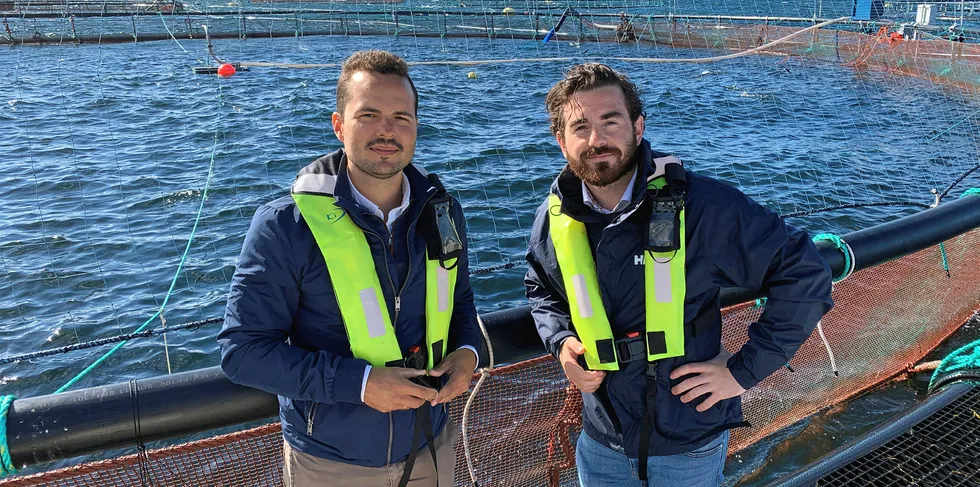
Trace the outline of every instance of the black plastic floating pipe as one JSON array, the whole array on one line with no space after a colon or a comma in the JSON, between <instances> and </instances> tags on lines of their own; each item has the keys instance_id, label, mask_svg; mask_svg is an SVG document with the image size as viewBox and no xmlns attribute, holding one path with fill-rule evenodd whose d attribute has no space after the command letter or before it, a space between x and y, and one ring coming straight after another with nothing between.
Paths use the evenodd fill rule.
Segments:
<instances>
[{"instance_id":1,"label":"black plastic floating pipe","mask_svg":"<svg viewBox=\"0 0 980 487\"><path fill-rule=\"evenodd\" d=\"M275 415L278 407L276 396L230 383L218 366L187 372L31 398L15 400L7 414L7 439L12 461L16 467L76 456L103 450L135 445L136 418L133 410L139 410L139 430L143 441L151 441L223 427Z\"/></svg>"},{"instance_id":2,"label":"black plastic floating pipe","mask_svg":"<svg viewBox=\"0 0 980 487\"><path fill-rule=\"evenodd\" d=\"M20 399L13 402L7 418L7 440L13 462L18 467L115 448L135 445L136 439L135 411L139 411L139 429L142 441L151 441L233 425L275 416L278 410L276 397L267 393L230 383L217 366L193 371L52 395ZM932 246L980 226L980 197L969 196L911 216L842 236L853 250L856 270L867 268ZM497 363L509 363L542 354L544 350L533 323L528 306L486 313L483 318L493 344ZM841 252L829 244L822 242L817 246L836 276L843 272L844 260ZM722 305L729 306L762 297L764 293L727 288L722 293Z\"/></svg>"},{"instance_id":3,"label":"black plastic floating pipe","mask_svg":"<svg viewBox=\"0 0 980 487\"><path fill-rule=\"evenodd\" d=\"M278 402L276 396L254 389L230 383L218 366L203 369L62 393L15 400L8 411L7 424L7 441L13 463L18 468L34 464L116 448L131 446L136 443L136 411L138 411L140 439L146 442L195 433L272 417L278 414ZM495 349L498 356L513 357L540 355L543 349L531 345L532 341L540 344L528 308L515 308L485 314L482 319L489 330L506 330L515 334L508 342L521 345L516 350L503 345ZM496 344L501 337L494 333L491 339Z\"/></svg>"}]
</instances>

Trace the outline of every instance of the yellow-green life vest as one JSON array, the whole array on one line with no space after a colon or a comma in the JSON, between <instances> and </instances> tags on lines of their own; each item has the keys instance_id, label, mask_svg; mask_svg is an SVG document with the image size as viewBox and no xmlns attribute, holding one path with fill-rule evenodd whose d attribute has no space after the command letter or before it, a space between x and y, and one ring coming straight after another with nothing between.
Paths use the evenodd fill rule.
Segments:
<instances>
[{"instance_id":1,"label":"yellow-green life vest","mask_svg":"<svg viewBox=\"0 0 980 487\"><path fill-rule=\"evenodd\" d=\"M298 177L291 190L291 195L312 232L325 261L354 357L366 360L374 366L385 366L399 362L404 358L392 325L372 254L364 233L340 207L336 206L333 191L337 176L321 174L305 174ZM438 259L431 259L426 253L426 292L425 296L426 326L425 335L429 368L435 368L446 354L449 325L453 310L457 270L452 261L446 264L451 270L445 269Z\"/></svg>"},{"instance_id":2,"label":"yellow-green life vest","mask_svg":"<svg viewBox=\"0 0 980 487\"><path fill-rule=\"evenodd\" d=\"M549 197L550 232L569 304L572 323L585 351L585 360L591 370L619 371L619 362L613 334L600 294L596 268L584 224L560 212L562 202L552 193ZM647 362L684 355L684 303L686 292L685 262L686 258L685 217L683 208L679 216L680 249L675 252L658 252L644 251L646 336ZM661 171L648 181L648 188L661 188L666 183ZM670 158L671 163L677 159Z\"/></svg>"}]
</instances>

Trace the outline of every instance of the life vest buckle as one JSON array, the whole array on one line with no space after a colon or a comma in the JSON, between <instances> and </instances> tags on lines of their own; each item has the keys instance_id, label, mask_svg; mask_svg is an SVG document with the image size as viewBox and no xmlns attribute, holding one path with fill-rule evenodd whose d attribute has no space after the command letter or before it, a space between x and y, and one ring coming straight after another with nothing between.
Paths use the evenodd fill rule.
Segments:
<instances>
[{"instance_id":1,"label":"life vest buckle","mask_svg":"<svg viewBox=\"0 0 980 487\"><path fill-rule=\"evenodd\" d=\"M403 368L419 370L426 370L428 363L428 358L426 352L425 347L418 345L414 345L409 348L407 356L401 362ZM411 382L430 388L438 390L441 386L441 378L425 375L410 379Z\"/></svg>"},{"instance_id":2,"label":"life vest buckle","mask_svg":"<svg viewBox=\"0 0 980 487\"><path fill-rule=\"evenodd\" d=\"M646 345L641 332L635 331L627 334L626 336L615 341L618 363L627 363L639 360L646 360L647 354Z\"/></svg>"}]
</instances>

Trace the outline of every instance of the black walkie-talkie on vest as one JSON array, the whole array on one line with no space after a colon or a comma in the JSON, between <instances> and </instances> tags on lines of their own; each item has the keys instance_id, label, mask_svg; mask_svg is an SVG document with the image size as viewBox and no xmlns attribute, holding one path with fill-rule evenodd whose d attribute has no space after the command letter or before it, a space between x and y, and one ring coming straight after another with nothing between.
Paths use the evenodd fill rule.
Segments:
<instances>
[{"instance_id":1,"label":"black walkie-talkie on vest","mask_svg":"<svg viewBox=\"0 0 980 487\"><path fill-rule=\"evenodd\" d=\"M425 238L429 255L438 257L443 267L449 269L455 266L455 263L447 267L447 261L457 259L462 253L464 247L451 215L453 201L452 197L448 194L437 175L429 173L428 178L429 182L436 188L436 193L429 201L423 211L423 216L419 223L420 230Z\"/></svg>"},{"instance_id":2,"label":"black walkie-talkie on vest","mask_svg":"<svg viewBox=\"0 0 980 487\"><path fill-rule=\"evenodd\" d=\"M684 206L684 199L686 195L686 176L683 167L678 164L666 164L664 170L665 186L659 189L649 188L647 195L651 211L648 227L646 249L655 252L664 252L675 251L680 248L680 213Z\"/></svg>"}]
</instances>

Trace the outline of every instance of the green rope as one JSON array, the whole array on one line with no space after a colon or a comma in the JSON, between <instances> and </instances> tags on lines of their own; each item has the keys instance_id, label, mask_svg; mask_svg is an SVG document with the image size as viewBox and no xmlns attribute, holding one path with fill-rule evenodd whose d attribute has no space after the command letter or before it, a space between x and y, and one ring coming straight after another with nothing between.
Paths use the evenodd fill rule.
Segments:
<instances>
[{"instance_id":1,"label":"green rope","mask_svg":"<svg viewBox=\"0 0 980 487\"><path fill-rule=\"evenodd\" d=\"M939 246L941 254L943 268L946 274L947 278L951 277L948 261L948 257L944 242L940 242ZM961 193L960 198L970 195L980 195L980 188L971 188Z\"/></svg>"},{"instance_id":2,"label":"green rope","mask_svg":"<svg viewBox=\"0 0 980 487\"><path fill-rule=\"evenodd\" d=\"M948 261L947 253L945 247L944 242L940 242L939 246L941 253L942 262L943 268L947 276L947 278L951 277L949 268Z\"/></svg>"},{"instance_id":3,"label":"green rope","mask_svg":"<svg viewBox=\"0 0 980 487\"><path fill-rule=\"evenodd\" d=\"M202 217L205 203L214 173L215 155L218 141L218 137L216 132L210 158L208 173L199 208L185 249L166 295L159 309L133 333L138 333L142 331L152 322L160 316L163 322L162 315L174 290L177 281L187 260L199 224ZM58 389L55 394L63 392L70 387L122 347L127 344L128 340L119 343L89 366Z\"/></svg>"},{"instance_id":4,"label":"green rope","mask_svg":"<svg viewBox=\"0 0 980 487\"><path fill-rule=\"evenodd\" d=\"M965 118L952 125L942 132L929 139L931 141L935 140L941 136L977 115L980 114L980 110L977 110ZM941 77L947 74L952 70L948 66L944 71L939 74Z\"/></svg>"},{"instance_id":5,"label":"green rope","mask_svg":"<svg viewBox=\"0 0 980 487\"><path fill-rule=\"evenodd\" d=\"M756 299L754 304L751 309L759 309L763 308L766 304L767 303L767 299L768 298L764 297L762 298Z\"/></svg>"},{"instance_id":6,"label":"green rope","mask_svg":"<svg viewBox=\"0 0 980 487\"><path fill-rule=\"evenodd\" d=\"M8 409L16 397L12 395L4 395L0 401L0 478L10 475L14 475L16 471L11 459L7 442L6 425Z\"/></svg>"},{"instance_id":7,"label":"green rope","mask_svg":"<svg viewBox=\"0 0 980 487\"><path fill-rule=\"evenodd\" d=\"M930 391L938 378L943 375L960 370L980 368L980 339L966 345L952 352L944 358L934 372L930 380Z\"/></svg>"},{"instance_id":8,"label":"green rope","mask_svg":"<svg viewBox=\"0 0 980 487\"><path fill-rule=\"evenodd\" d=\"M844 268L839 276L836 276L831 280L835 283L839 282L848 276L853 270L853 266L854 264L851 259L851 255L844 242L839 236L828 233L815 235L812 240L815 242L824 241L828 241L833 243L837 249L841 251L844 257Z\"/></svg>"}]
</instances>

